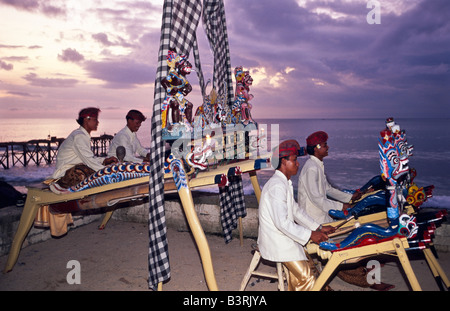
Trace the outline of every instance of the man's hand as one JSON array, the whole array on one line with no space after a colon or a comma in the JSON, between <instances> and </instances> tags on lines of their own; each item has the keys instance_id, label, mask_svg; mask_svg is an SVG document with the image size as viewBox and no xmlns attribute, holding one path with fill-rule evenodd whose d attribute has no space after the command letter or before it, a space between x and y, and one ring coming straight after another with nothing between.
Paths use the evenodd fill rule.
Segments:
<instances>
[{"instance_id":1,"label":"man's hand","mask_svg":"<svg viewBox=\"0 0 450 311\"><path fill-rule=\"evenodd\" d=\"M107 158L104 159L103 164L104 165L109 165L114 163L118 163L119 162L117 158L114 156Z\"/></svg>"},{"instance_id":2,"label":"man's hand","mask_svg":"<svg viewBox=\"0 0 450 311\"><path fill-rule=\"evenodd\" d=\"M353 204L347 203L343 203L343 207L342 211L346 211L348 209L353 207L355 205Z\"/></svg>"},{"instance_id":3,"label":"man's hand","mask_svg":"<svg viewBox=\"0 0 450 311\"><path fill-rule=\"evenodd\" d=\"M353 193L351 201L354 202L358 200L362 197L363 194L359 189L357 190Z\"/></svg>"},{"instance_id":4,"label":"man's hand","mask_svg":"<svg viewBox=\"0 0 450 311\"><path fill-rule=\"evenodd\" d=\"M335 232L336 228L332 226L328 225L324 226L321 226L323 227L319 230L323 233L327 235Z\"/></svg>"},{"instance_id":5,"label":"man's hand","mask_svg":"<svg viewBox=\"0 0 450 311\"><path fill-rule=\"evenodd\" d=\"M324 242L324 241L328 240L328 236L324 233L320 231L312 231L311 234L310 238L314 243L319 244L320 242Z\"/></svg>"}]
</instances>

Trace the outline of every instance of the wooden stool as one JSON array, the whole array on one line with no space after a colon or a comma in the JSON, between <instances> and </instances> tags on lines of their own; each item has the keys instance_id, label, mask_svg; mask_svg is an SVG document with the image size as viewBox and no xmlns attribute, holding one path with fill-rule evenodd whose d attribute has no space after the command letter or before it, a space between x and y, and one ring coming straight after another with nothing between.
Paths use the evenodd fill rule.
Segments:
<instances>
[{"instance_id":1,"label":"wooden stool","mask_svg":"<svg viewBox=\"0 0 450 311\"><path fill-rule=\"evenodd\" d=\"M249 281L252 276L259 276L271 279L278 280L278 291L284 291L284 281L287 280L289 274L286 268L280 263L276 263L277 274L256 271L257 268L262 258L259 250L257 245L253 244L252 247L254 250L254 254L249 267L241 283L240 291L244 291ZM285 276L282 275L284 271Z\"/></svg>"}]
</instances>

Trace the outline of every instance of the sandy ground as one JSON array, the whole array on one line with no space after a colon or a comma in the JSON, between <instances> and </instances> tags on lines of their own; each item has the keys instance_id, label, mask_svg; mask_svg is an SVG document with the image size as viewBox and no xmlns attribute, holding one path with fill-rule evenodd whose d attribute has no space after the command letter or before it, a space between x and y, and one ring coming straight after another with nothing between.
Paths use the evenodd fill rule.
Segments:
<instances>
[{"instance_id":1,"label":"sandy ground","mask_svg":"<svg viewBox=\"0 0 450 311\"><path fill-rule=\"evenodd\" d=\"M0 274L0 291L149 291L147 283L148 270L147 265L148 237L146 224L111 220L105 230L98 230L99 221L69 231L67 235L58 239L54 238L22 249L17 263L12 272ZM163 291L208 291L204 277L200 258L193 239L189 232L179 232L169 229L168 233L171 268L171 279L163 285ZM211 250L216 279L220 291L237 291L252 258L251 245L255 243L255 239L244 239L244 246L240 245L239 239L234 239L230 244L225 244L221 236L207 235ZM395 257L389 257L381 270L381 281L395 285L394 291L408 291L410 288ZM410 260L423 291L435 291L439 290L425 260L419 256L414 256ZM246 291L277 291L277 284L266 279L260 280L252 277ZM67 263L72 260L77 260L81 265L81 284L68 284L67 276L73 267L67 268ZM344 283L335 276L329 285L336 291L371 291ZM439 262L446 273L450 276L450 253L439 253ZM271 272L276 271L273 266L262 265L260 269ZM3 269L8 256L1 256L0 265Z\"/></svg>"}]
</instances>

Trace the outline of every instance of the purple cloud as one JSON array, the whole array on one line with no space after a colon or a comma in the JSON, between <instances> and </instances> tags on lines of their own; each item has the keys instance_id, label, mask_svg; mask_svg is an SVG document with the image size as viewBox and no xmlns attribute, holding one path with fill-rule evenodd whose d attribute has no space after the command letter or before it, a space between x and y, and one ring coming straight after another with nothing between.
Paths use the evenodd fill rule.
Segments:
<instances>
[{"instance_id":1,"label":"purple cloud","mask_svg":"<svg viewBox=\"0 0 450 311\"><path fill-rule=\"evenodd\" d=\"M450 117L447 107L450 99L447 89L450 84L450 0L417 0L379 1L382 6L381 24L369 25L366 18L369 11L366 0L342 1L316 0L226 0L225 5L232 67L241 66L252 71L255 81L250 91L254 95L252 116L299 117L384 117L388 111L392 116L397 112L403 116L434 116ZM143 1L121 1L105 7L100 5L85 14L94 14L99 23L107 26L88 33L81 33L79 38L90 39L105 48L104 54L111 59L92 58L87 61L81 53L92 56L91 52L71 43L72 49L60 48L59 60L77 62L91 77L104 82L104 87L121 89L134 88L154 83L159 45L162 2L158 5ZM66 8L44 0L0 0L0 4L43 15L64 16ZM37 71L40 66L37 61L24 78L31 84L42 86L74 85L79 81L72 79L53 79L41 77ZM206 79L212 77L212 56L201 25L197 27L202 67ZM21 43L3 42L0 48L23 52L27 48L29 60L46 52L46 46L30 51L32 47ZM192 100L200 94L195 73L187 77L195 89L188 95L196 107L202 102ZM17 65L13 55L1 59L7 65ZM121 50L121 56L112 56L114 46L127 47Z\"/></svg>"},{"instance_id":2,"label":"purple cloud","mask_svg":"<svg viewBox=\"0 0 450 311\"><path fill-rule=\"evenodd\" d=\"M0 69L2 69L8 71L12 70L13 69L13 65L5 62L1 60L0 61Z\"/></svg>"},{"instance_id":3,"label":"purple cloud","mask_svg":"<svg viewBox=\"0 0 450 311\"><path fill-rule=\"evenodd\" d=\"M23 46L16 45L12 45L0 44L0 48L6 48L11 49L22 48Z\"/></svg>"},{"instance_id":4,"label":"purple cloud","mask_svg":"<svg viewBox=\"0 0 450 311\"><path fill-rule=\"evenodd\" d=\"M88 61L87 61L84 67L89 73L90 77L101 80L105 82L105 87L112 88L132 88L142 84L154 83L156 68L143 63L139 63L134 60L124 59L119 60Z\"/></svg>"},{"instance_id":5,"label":"purple cloud","mask_svg":"<svg viewBox=\"0 0 450 311\"><path fill-rule=\"evenodd\" d=\"M450 2L445 0L427 1L417 1L406 10L383 11L380 25L369 25L365 19L368 12L365 1L306 1L303 8L294 1L248 0L243 7L240 1L230 0L226 4L232 66L264 68L269 78L283 72L285 68L296 68L292 72L283 75L284 83L277 87L266 84L255 85L250 89L254 96L254 114L276 103L281 103L285 112L279 111L282 116L287 111L300 117L310 117L317 109L319 117L353 117L357 115L376 116L395 111L404 116L442 114L450 116L449 111L443 112L442 108L449 104L450 96L446 90L450 82L450 20ZM327 14L318 12L332 12Z\"/></svg>"},{"instance_id":6,"label":"purple cloud","mask_svg":"<svg viewBox=\"0 0 450 311\"><path fill-rule=\"evenodd\" d=\"M78 52L74 49L69 48L62 51L62 54L58 54L58 59L65 62L72 62L76 63L80 62L84 60L84 56Z\"/></svg>"},{"instance_id":7,"label":"purple cloud","mask_svg":"<svg viewBox=\"0 0 450 311\"><path fill-rule=\"evenodd\" d=\"M101 43L102 45L107 46L112 46L113 44L113 43L109 41L107 34L103 33L92 34L92 38Z\"/></svg>"},{"instance_id":8,"label":"purple cloud","mask_svg":"<svg viewBox=\"0 0 450 311\"><path fill-rule=\"evenodd\" d=\"M108 47L113 46L132 47L134 46L128 42L124 39L120 37L117 37L116 41L113 42L109 40L108 35L104 33L96 33L98 34L93 34L92 37L95 40L99 42L104 46Z\"/></svg>"},{"instance_id":9,"label":"purple cloud","mask_svg":"<svg viewBox=\"0 0 450 311\"><path fill-rule=\"evenodd\" d=\"M51 4L46 0L0 0L0 3L11 6L17 9L32 12L39 12L45 15L53 17L60 16L66 16L66 7L59 7Z\"/></svg>"},{"instance_id":10,"label":"purple cloud","mask_svg":"<svg viewBox=\"0 0 450 311\"><path fill-rule=\"evenodd\" d=\"M8 91L7 94L14 95L14 96L27 97L42 97L40 96L34 95L27 92L12 91Z\"/></svg>"},{"instance_id":11,"label":"purple cloud","mask_svg":"<svg viewBox=\"0 0 450 311\"><path fill-rule=\"evenodd\" d=\"M78 80L74 79L52 78L42 78L38 77L38 75L34 73L30 73L23 77L23 79L24 79L34 86L45 87L71 87L75 86L78 82Z\"/></svg>"}]
</instances>

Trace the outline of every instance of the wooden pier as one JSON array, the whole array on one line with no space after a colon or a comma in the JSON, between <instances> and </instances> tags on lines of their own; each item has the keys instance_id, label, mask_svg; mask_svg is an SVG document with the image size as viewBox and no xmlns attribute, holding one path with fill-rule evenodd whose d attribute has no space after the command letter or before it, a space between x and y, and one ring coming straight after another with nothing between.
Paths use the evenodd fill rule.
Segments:
<instances>
[{"instance_id":1,"label":"wooden pier","mask_svg":"<svg viewBox=\"0 0 450 311\"><path fill-rule=\"evenodd\" d=\"M59 148L64 139L64 138L51 137L47 139L30 140L25 142L0 142L0 167L7 169L13 166L19 165L27 167L30 163L38 166L41 164L50 164L56 160L56 156ZM104 134L99 137L91 137L91 146L92 150L96 156L106 156L111 141L113 137L112 135Z\"/></svg>"}]
</instances>

